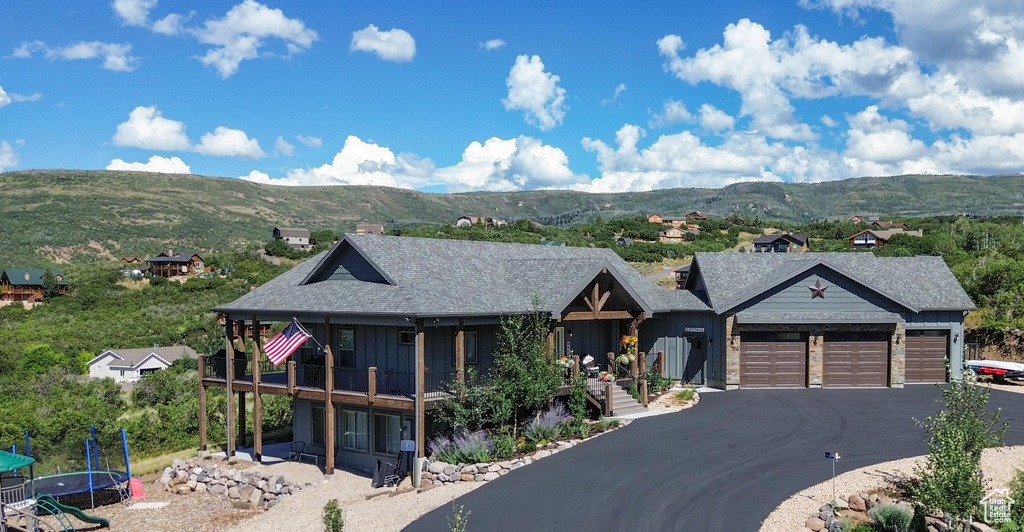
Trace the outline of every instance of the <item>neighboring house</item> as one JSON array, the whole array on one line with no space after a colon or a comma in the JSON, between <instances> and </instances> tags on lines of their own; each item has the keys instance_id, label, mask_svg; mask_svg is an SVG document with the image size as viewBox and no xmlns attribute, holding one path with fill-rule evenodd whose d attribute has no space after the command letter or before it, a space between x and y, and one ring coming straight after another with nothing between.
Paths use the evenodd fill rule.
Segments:
<instances>
[{"instance_id":1,"label":"neighboring house","mask_svg":"<svg viewBox=\"0 0 1024 532\"><path fill-rule=\"evenodd\" d=\"M900 229L904 231L908 231L909 227L906 223L889 221L875 220L877 221L872 222L871 227L874 229L888 230L889 229Z\"/></svg>"},{"instance_id":2,"label":"neighboring house","mask_svg":"<svg viewBox=\"0 0 1024 532\"><path fill-rule=\"evenodd\" d=\"M687 264L676 269L674 271L676 278L676 289L681 291L684 287L686 282L689 275L691 264Z\"/></svg>"},{"instance_id":3,"label":"neighboring house","mask_svg":"<svg viewBox=\"0 0 1024 532\"><path fill-rule=\"evenodd\" d=\"M119 383L132 382L136 381L144 375L168 368L174 361L184 358L197 358L197 353L188 346L171 346L169 347L154 347L150 348L107 350L87 363L90 377L94 379L112 378Z\"/></svg>"},{"instance_id":4,"label":"neighboring house","mask_svg":"<svg viewBox=\"0 0 1024 532\"><path fill-rule=\"evenodd\" d=\"M768 252L783 253L802 253L807 251L808 247L808 241L806 235L792 234L775 234L755 237L753 240L753 251L760 253Z\"/></svg>"},{"instance_id":5,"label":"neighboring house","mask_svg":"<svg viewBox=\"0 0 1024 532\"><path fill-rule=\"evenodd\" d=\"M657 224L664 224L664 219L660 214L652 213L647 216L648 223Z\"/></svg>"},{"instance_id":6,"label":"neighboring house","mask_svg":"<svg viewBox=\"0 0 1024 532\"><path fill-rule=\"evenodd\" d=\"M666 226L679 228L687 225L687 220L685 217L681 218L675 217L676 218L665 217L655 213L648 215L647 219L648 223L664 225Z\"/></svg>"},{"instance_id":7,"label":"neighboring house","mask_svg":"<svg viewBox=\"0 0 1024 532\"><path fill-rule=\"evenodd\" d=\"M273 234L274 239L283 241L290 246L297 249L307 249L310 245L310 232L308 229L290 228L282 228L274 227Z\"/></svg>"},{"instance_id":8,"label":"neighboring house","mask_svg":"<svg viewBox=\"0 0 1024 532\"><path fill-rule=\"evenodd\" d=\"M685 232L683 229L676 227L672 227L659 233L659 242L666 243L682 243L685 239Z\"/></svg>"},{"instance_id":9,"label":"neighboring house","mask_svg":"<svg viewBox=\"0 0 1024 532\"><path fill-rule=\"evenodd\" d=\"M45 298L45 292L43 278L45 274L45 269L32 269L6 268L0 274L0 301L40 302ZM68 285L63 273L58 270L50 270L57 284L57 290L58 296L66 293Z\"/></svg>"},{"instance_id":10,"label":"neighboring house","mask_svg":"<svg viewBox=\"0 0 1024 532\"><path fill-rule=\"evenodd\" d=\"M381 224L357 224L356 229L356 234L384 235L384 226Z\"/></svg>"},{"instance_id":11,"label":"neighboring house","mask_svg":"<svg viewBox=\"0 0 1024 532\"><path fill-rule=\"evenodd\" d=\"M694 211L686 214L685 218L689 220L707 220L709 216L707 213L696 211Z\"/></svg>"},{"instance_id":12,"label":"neighboring house","mask_svg":"<svg viewBox=\"0 0 1024 532\"><path fill-rule=\"evenodd\" d=\"M146 259L148 270L152 276L170 278L182 276L197 275L201 273L205 270L205 264L202 258L197 253L189 251L179 252L169 250L160 254L155 257L151 257Z\"/></svg>"},{"instance_id":13,"label":"neighboring house","mask_svg":"<svg viewBox=\"0 0 1024 532\"><path fill-rule=\"evenodd\" d=\"M861 231L849 237L848 238L850 248L859 249L871 249L884 246L896 235L900 234L909 236L922 237L924 233L920 230L912 231L906 231L901 228L893 228L895 229L879 230L869 229Z\"/></svg>"},{"instance_id":14,"label":"neighboring house","mask_svg":"<svg viewBox=\"0 0 1024 532\"><path fill-rule=\"evenodd\" d=\"M465 378L467 366L483 374L492 367L504 316L539 312L548 317L549 341L557 354L592 355L601 369L608 369L608 354L617 352L622 334L636 335L649 367L662 357L665 375L677 381L723 389L770 387L903 387L905 383L940 382L961 377L964 315L975 307L940 257L878 258L869 253L696 253L681 290L662 290L609 249L562 247L434 239L347 235L329 251L308 260L232 302L213 309L225 315L226 346L235 346L238 333L258 323L296 319L314 336L282 366L251 362L252 349L201 358L200 412L205 411L207 387L227 387L228 405L227 453L235 451L236 404L244 405L247 393L293 396L293 437L323 452L328 472L339 466L371 469L377 459L394 460L401 438L415 439L417 457L426 455L426 441L438 427L429 422L427 412L444 402L450 385ZM604 386L594 378L587 401L614 415L639 405L626 394L609 405ZM206 444L205 422L200 423L200 442ZM258 454L263 440L254 435Z\"/></svg>"},{"instance_id":15,"label":"neighboring house","mask_svg":"<svg viewBox=\"0 0 1024 532\"><path fill-rule=\"evenodd\" d=\"M485 223L485 219L480 217L474 216L461 216L456 220L455 225L457 227L466 227L474 225L478 223Z\"/></svg>"},{"instance_id":16,"label":"neighboring house","mask_svg":"<svg viewBox=\"0 0 1024 532\"><path fill-rule=\"evenodd\" d=\"M851 217L850 216L849 221L850 223L859 224L863 223L864 219L860 216L859 215L855 215Z\"/></svg>"},{"instance_id":17,"label":"neighboring house","mask_svg":"<svg viewBox=\"0 0 1024 532\"><path fill-rule=\"evenodd\" d=\"M131 265L137 264L141 264L145 262L145 260L143 257L133 256L125 256L120 259L121 261Z\"/></svg>"},{"instance_id":18,"label":"neighboring house","mask_svg":"<svg viewBox=\"0 0 1024 532\"><path fill-rule=\"evenodd\" d=\"M626 237L618 237L616 240L616 244L622 246L632 246L633 244L633 239Z\"/></svg>"}]
</instances>

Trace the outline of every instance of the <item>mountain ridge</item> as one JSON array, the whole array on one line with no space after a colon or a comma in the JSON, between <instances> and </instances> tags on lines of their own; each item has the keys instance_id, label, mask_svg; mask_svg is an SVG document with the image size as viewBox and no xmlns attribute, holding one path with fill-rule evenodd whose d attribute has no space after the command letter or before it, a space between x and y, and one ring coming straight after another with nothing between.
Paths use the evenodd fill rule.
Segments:
<instances>
[{"instance_id":1,"label":"mountain ridge","mask_svg":"<svg viewBox=\"0 0 1024 532\"><path fill-rule=\"evenodd\" d=\"M154 253L167 247L192 248L202 251L219 251L267 240L276 224L350 232L358 222L385 223L390 229L452 222L462 214L514 219L529 218L548 224L565 225L588 220L657 212L667 216L702 210L718 217L733 214L794 222L844 218L854 214L893 217L917 217L968 213L985 216L1019 214L1024 210L1024 174L990 176L918 175L856 178L818 183L744 182L717 189L679 188L643 192L601 193L554 191L434 193L374 186L289 187L259 184L231 178L119 171L29 170L0 173L0 251L0 266L31 265Z\"/></svg>"}]
</instances>

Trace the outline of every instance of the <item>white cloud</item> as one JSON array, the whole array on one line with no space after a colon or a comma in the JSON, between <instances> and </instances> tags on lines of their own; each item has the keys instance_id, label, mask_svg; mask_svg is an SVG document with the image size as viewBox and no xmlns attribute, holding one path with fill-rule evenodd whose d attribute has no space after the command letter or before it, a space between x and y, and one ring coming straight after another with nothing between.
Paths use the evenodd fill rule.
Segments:
<instances>
[{"instance_id":1,"label":"white cloud","mask_svg":"<svg viewBox=\"0 0 1024 532\"><path fill-rule=\"evenodd\" d=\"M173 36L179 35L185 31L184 23L187 18L179 14L172 13L167 15L163 18L156 21L150 26L152 32L164 35Z\"/></svg>"},{"instance_id":2,"label":"white cloud","mask_svg":"<svg viewBox=\"0 0 1024 532\"><path fill-rule=\"evenodd\" d=\"M617 101L619 97L627 88L625 84L620 82L614 90L614 93L611 98L601 100L601 105L604 106Z\"/></svg>"},{"instance_id":3,"label":"white cloud","mask_svg":"<svg viewBox=\"0 0 1024 532\"><path fill-rule=\"evenodd\" d=\"M519 110L523 112L527 122L544 131L552 129L562 123L568 107L565 103L566 90L558 85L560 77L545 71L545 67L539 56L519 55L506 80L508 94L503 103L506 110Z\"/></svg>"},{"instance_id":4,"label":"white cloud","mask_svg":"<svg viewBox=\"0 0 1024 532\"><path fill-rule=\"evenodd\" d=\"M693 117L686 107L685 103L672 99L664 101L662 111L654 115L648 124L652 129L669 126L674 124L692 121Z\"/></svg>"},{"instance_id":5,"label":"white cloud","mask_svg":"<svg viewBox=\"0 0 1024 532\"><path fill-rule=\"evenodd\" d=\"M700 109L700 126L706 130L717 133L728 130L732 130L735 125L735 118L710 104L704 103Z\"/></svg>"},{"instance_id":6,"label":"white cloud","mask_svg":"<svg viewBox=\"0 0 1024 532\"><path fill-rule=\"evenodd\" d=\"M161 112L154 106L138 106L130 114L128 120L118 125L113 140L115 145L162 150L187 150L192 147L185 131L187 126L182 122L169 119L163 117Z\"/></svg>"},{"instance_id":7,"label":"white cloud","mask_svg":"<svg viewBox=\"0 0 1024 532\"><path fill-rule=\"evenodd\" d=\"M201 43L213 45L199 60L205 65L214 68L222 78L227 78L236 73L242 61L257 58L266 39L275 38L284 42L287 53L284 58L310 48L319 37L316 31L306 27L303 21L285 16L282 10L270 8L254 0L244 0L228 11L222 19L207 19L201 27L188 29ZM180 23L180 19L175 19L172 23Z\"/></svg>"},{"instance_id":8,"label":"white cloud","mask_svg":"<svg viewBox=\"0 0 1024 532\"><path fill-rule=\"evenodd\" d=\"M498 50L506 45L506 43L503 39L499 38L493 38L495 39L490 39L484 42L480 43L480 47L485 50L488 51Z\"/></svg>"},{"instance_id":9,"label":"white cloud","mask_svg":"<svg viewBox=\"0 0 1024 532\"><path fill-rule=\"evenodd\" d=\"M148 25L148 19L150 11L157 5L157 0L113 0L111 7L124 26L140 26L144 27Z\"/></svg>"},{"instance_id":10,"label":"white cloud","mask_svg":"<svg viewBox=\"0 0 1024 532\"><path fill-rule=\"evenodd\" d=\"M6 141L0 141L0 172L2 172L18 165L18 157L13 147Z\"/></svg>"},{"instance_id":11,"label":"white cloud","mask_svg":"<svg viewBox=\"0 0 1024 532\"><path fill-rule=\"evenodd\" d=\"M259 158L264 156L264 152L260 147L257 139L250 139L244 131L220 126L213 131L203 134L200 139L200 143L195 146L195 150L201 154L219 156L231 156L247 158Z\"/></svg>"},{"instance_id":12,"label":"white cloud","mask_svg":"<svg viewBox=\"0 0 1024 532\"><path fill-rule=\"evenodd\" d=\"M819 118L822 124L829 128L834 128L838 123L831 116L827 115L823 115Z\"/></svg>"},{"instance_id":13,"label":"white cloud","mask_svg":"<svg viewBox=\"0 0 1024 532\"><path fill-rule=\"evenodd\" d=\"M41 52L47 59L72 61L76 60L103 59L102 67L108 70L122 72L130 72L136 69L140 60L130 54L132 48L130 44L107 43L98 41L84 41L63 47L48 47L44 41L24 42L13 50L11 57L22 59L29 59L37 52Z\"/></svg>"},{"instance_id":14,"label":"white cloud","mask_svg":"<svg viewBox=\"0 0 1024 532\"><path fill-rule=\"evenodd\" d=\"M375 25L371 24L364 28L353 32L350 47L351 51L359 51L373 53L382 59L399 63L412 61L416 53L415 40L407 31L396 28L382 32Z\"/></svg>"},{"instance_id":15,"label":"white cloud","mask_svg":"<svg viewBox=\"0 0 1024 532\"><path fill-rule=\"evenodd\" d=\"M253 172L241 179L264 183L295 186L300 185L373 185L410 188L416 183L417 179L406 179L402 171L411 165L406 164L389 149L372 143L367 143L354 136L348 136L342 149L335 156L331 162L312 169L296 169L288 171L285 178L272 179L264 172Z\"/></svg>"},{"instance_id":16,"label":"white cloud","mask_svg":"<svg viewBox=\"0 0 1024 532\"><path fill-rule=\"evenodd\" d=\"M4 90L2 86L0 86L0 108L1 108L8 104L12 103L12 99Z\"/></svg>"},{"instance_id":17,"label":"white cloud","mask_svg":"<svg viewBox=\"0 0 1024 532\"><path fill-rule=\"evenodd\" d=\"M851 128L848 133L846 156L862 161L884 164L892 164L921 157L928 150L923 142L912 138L909 133L909 126L905 121L897 119L890 120L879 114L877 106L869 106L864 111L852 116L846 116Z\"/></svg>"},{"instance_id":18,"label":"white cloud","mask_svg":"<svg viewBox=\"0 0 1024 532\"><path fill-rule=\"evenodd\" d=\"M292 156L294 153L294 145L291 144L284 140L282 136L278 136L275 142L275 151L286 156Z\"/></svg>"},{"instance_id":19,"label":"white cloud","mask_svg":"<svg viewBox=\"0 0 1024 532\"><path fill-rule=\"evenodd\" d=\"M173 157L167 158L157 155L152 155L146 163L138 162L132 162L130 163L118 158L114 159L107 165L106 170L112 170L135 171L174 174L191 174L191 168L178 157Z\"/></svg>"},{"instance_id":20,"label":"white cloud","mask_svg":"<svg viewBox=\"0 0 1024 532\"><path fill-rule=\"evenodd\" d=\"M37 91L33 93L29 94L10 93L10 97L13 102L34 102L42 99L43 95Z\"/></svg>"},{"instance_id":21,"label":"white cloud","mask_svg":"<svg viewBox=\"0 0 1024 532\"><path fill-rule=\"evenodd\" d=\"M300 134L295 137L298 141L307 146L319 149L322 145L322 138L313 136L305 136Z\"/></svg>"}]
</instances>

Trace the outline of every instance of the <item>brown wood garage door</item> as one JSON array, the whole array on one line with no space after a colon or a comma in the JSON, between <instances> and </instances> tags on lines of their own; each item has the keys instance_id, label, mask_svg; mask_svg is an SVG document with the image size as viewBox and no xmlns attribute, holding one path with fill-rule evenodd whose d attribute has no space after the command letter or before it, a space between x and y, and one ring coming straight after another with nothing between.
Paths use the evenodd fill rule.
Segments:
<instances>
[{"instance_id":1,"label":"brown wood garage door","mask_svg":"<svg viewBox=\"0 0 1024 532\"><path fill-rule=\"evenodd\" d=\"M888 384L889 335L885 333L837 333L825 332L824 337L824 364L823 387L884 387Z\"/></svg>"},{"instance_id":2,"label":"brown wood garage door","mask_svg":"<svg viewBox=\"0 0 1024 532\"><path fill-rule=\"evenodd\" d=\"M770 332L745 332L741 334L740 359L740 388L785 387L806 387L807 342L804 333Z\"/></svg>"},{"instance_id":3,"label":"brown wood garage door","mask_svg":"<svg viewBox=\"0 0 1024 532\"><path fill-rule=\"evenodd\" d=\"M905 347L906 361L905 383L928 383L945 382L947 378L946 364L948 340L947 331L906 331L906 343Z\"/></svg>"}]
</instances>

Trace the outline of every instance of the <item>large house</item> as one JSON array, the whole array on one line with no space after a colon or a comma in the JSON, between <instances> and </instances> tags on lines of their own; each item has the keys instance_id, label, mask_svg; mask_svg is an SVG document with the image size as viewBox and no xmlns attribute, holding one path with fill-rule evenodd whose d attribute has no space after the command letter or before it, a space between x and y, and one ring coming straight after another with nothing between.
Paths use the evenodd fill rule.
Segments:
<instances>
[{"instance_id":1,"label":"large house","mask_svg":"<svg viewBox=\"0 0 1024 532\"><path fill-rule=\"evenodd\" d=\"M32 269L6 268L0 274L0 301L41 302L46 295L44 285L45 269ZM58 270L50 270L56 283L57 294L66 294L68 284L62 272Z\"/></svg>"},{"instance_id":2,"label":"large house","mask_svg":"<svg viewBox=\"0 0 1024 532\"><path fill-rule=\"evenodd\" d=\"M872 229L866 229L848 237L849 247L855 249L871 249L884 246L896 235L904 235L916 237L922 237L924 233L920 230L912 231L905 230L900 227L894 227L886 230Z\"/></svg>"},{"instance_id":3,"label":"large house","mask_svg":"<svg viewBox=\"0 0 1024 532\"><path fill-rule=\"evenodd\" d=\"M797 253L802 253L807 251L808 247L808 240L805 235L793 234L778 234L758 236L753 239L752 248L754 252Z\"/></svg>"},{"instance_id":4,"label":"large house","mask_svg":"<svg viewBox=\"0 0 1024 532\"><path fill-rule=\"evenodd\" d=\"M723 389L780 387L801 388L902 387L909 383L940 382L961 377L964 315L975 307L940 257L878 258L869 253L696 253L680 291L660 289L611 250L347 234L335 246L232 302L214 309L226 316L227 349L221 356L201 357L200 412L205 409L207 387L226 387L229 403L227 454L235 452L236 424L245 428L245 396L252 393L260 417L260 393L294 396L293 436L324 456L328 471L337 466L371 468L377 458L394 457L401 439L415 439L417 456L425 456L426 442L435 429L427 413L447 397L448 384L464 379L468 367L485 373L493 363L503 316L539 312L549 317L549 341L557 354L590 355L606 370L623 334L636 334L647 367L656 367L673 380ZM314 337L285 364L273 366L253 345L250 331L267 322L298 320ZM588 400L611 415L645 407L611 384L594 382ZM258 416L254 428L255 454L262 453L262 429ZM206 442L205 420L200 420L201 446Z\"/></svg>"},{"instance_id":5,"label":"large house","mask_svg":"<svg viewBox=\"0 0 1024 532\"><path fill-rule=\"evenodd\" d=\"M310 232L308 229L292 228L283 228L275 227L273 230L273 238L284 242L293 248L305 250L309 248L310 244Z\"/></svg>"},{"instance_id":6,"label":"large house","mask_svg":"<svg viewBox=\"0 0 1024 532\"><path fill-rule=\"evenodd\" d=\"M146 258L147 267L150 275L157 277L173 278L199 274L205 270L205 264L201 256L194 252L188 251L177 252L170 250L153 257Z\"/></svg>"},{"instance_id":7,"label":"large house","mask_svg":"<svg viewBox=\"0 0 1024 532\"><path fill-rule=\"evenodd\" d=\"M159 347L132 349L108 349L87 363L90 377L94 379L112 378L119 383L135 382L144 375L170 367L175 361L184 358L197 359L197 354L192 348L185 346L170 346L168 347Z\"/></svg>"},{"instance_id":8,"label":"large house","mask_svg":"<svg viewBox=\"0 0 1024 532\"><path fill-rule=\"evenodd\" d=\"M361 223L356 225L356 234L383 235L384 233L384 225L380 224L375 224Z\"/></svg>"},{"instance_id":9,"label":"large house","mask_svg":"<svg viewBox=\"0 0 1024 532\"><path fill-rule=\"evenodd\" d=\"M902 222L886 221L880 220L876 220L872 222L871 227L874 229L884 230L891 229L900 229L904 231L908 231L909 227L906 223Z\"/></svg>"}]
</instances>

